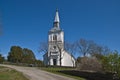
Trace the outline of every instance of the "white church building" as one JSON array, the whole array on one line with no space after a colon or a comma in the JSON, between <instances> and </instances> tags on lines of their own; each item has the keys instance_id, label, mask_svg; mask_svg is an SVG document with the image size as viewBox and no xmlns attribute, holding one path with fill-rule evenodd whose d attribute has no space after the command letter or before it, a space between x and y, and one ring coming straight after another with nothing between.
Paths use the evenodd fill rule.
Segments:
<instances>
[{"instance_id":1,"label":"white church building","mask_svg":"<svg viewBox=\"0 0 120 80\"><path fill-rule=\"evenodd\" d=\"M62 29L60 27L60 22L59 17L58 10L56 10L55 20L54 21L53 26L51 30L49 30L48 35L48 51L45 55L44 53L43 59L44 57L44 64L47 66L64 66L71 67L75 67L75 59L71 54L64 50L64 33Z\"/></svg>"}]
</instances>

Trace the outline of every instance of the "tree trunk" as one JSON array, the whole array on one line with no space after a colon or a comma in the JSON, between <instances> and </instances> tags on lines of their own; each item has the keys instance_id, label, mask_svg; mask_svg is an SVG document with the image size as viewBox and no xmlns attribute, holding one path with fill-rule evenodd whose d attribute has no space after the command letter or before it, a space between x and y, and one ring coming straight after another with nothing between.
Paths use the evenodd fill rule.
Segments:
<instances>
[{"instance_id":1,"label":"tree trunk","mask_svg":"<svg viewBox=\"0 0 120 80\"><path fill-rule=\"evenodd\" d=\"M62 62L61 59L61 48L60 50L60 67Z\"/></svg>"}]
</instances>

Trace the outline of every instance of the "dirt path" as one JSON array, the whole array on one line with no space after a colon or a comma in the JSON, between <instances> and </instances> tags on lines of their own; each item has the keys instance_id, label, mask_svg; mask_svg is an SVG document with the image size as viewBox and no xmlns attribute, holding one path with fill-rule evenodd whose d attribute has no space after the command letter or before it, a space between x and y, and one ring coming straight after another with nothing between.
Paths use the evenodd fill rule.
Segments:
<instances>
[{"instance_id":1,"label":"dirt path","mask_svg":"<svg viewBox=\"0 0 120 80\"><path fill-rule=\"evenodd\" d=\"M72 79L64 76L58 75L44 71L33 67L22 67L10 65L1 65L0 63L0 66L4 66L12 68L17 70L18 71L22 72L28 79L33 80L74 80L76 79Z\"/></svg>"}]
</instances>

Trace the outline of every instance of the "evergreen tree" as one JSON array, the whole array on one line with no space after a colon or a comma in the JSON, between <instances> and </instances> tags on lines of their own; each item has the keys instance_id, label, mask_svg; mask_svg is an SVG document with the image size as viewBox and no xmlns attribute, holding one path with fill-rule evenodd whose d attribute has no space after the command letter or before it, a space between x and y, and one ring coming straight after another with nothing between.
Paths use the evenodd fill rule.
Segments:
<instances>
[{"instance_id":1,"label":"evergreen tree","mask_svg":"<svg viewBox=\"0 0 120 80\"><path fill-rule=\"evenodd\" d=\"M36 59L34 54L32 50L26 48L22 49L21 47L17 46L12 46L8 55L8 60L9 62L18 63L22 63L33 64L34 63Z\"/></svg>"},{"instance_id":2,"label":"evergreen tree","mask_svg":"<svg viewBox=\"0 0 120 80\"><path fill-rule=\"evenodd\" d=\"M16 63L20 63L22 59L23 55L23 52L21 47L17 46L12 46L8 55L8 61Z\"/></svg>"},{"instance_id":3,"label":"evergreen tree","mask_svg":"<svg viewBox=\"0 0 120 80\"><path fill-rule=\"evenodd\" d=\"M36 59L34 53L33 54L32 50L25 48L23 50L23 57L22 62L25 63L30 63L28 64L33 63L34 63Z\"/></svg>"},{"instance_id":4,"label":"evergreen tree","mask_svg":"<svg viewBox=\"0 0 120 80\"><path fill-rule=\"evenodd\" d=\"M4 57L2 57L1 53L0 56L0 62L1 64L4 60Z\"/></svg>"}]
</instances>

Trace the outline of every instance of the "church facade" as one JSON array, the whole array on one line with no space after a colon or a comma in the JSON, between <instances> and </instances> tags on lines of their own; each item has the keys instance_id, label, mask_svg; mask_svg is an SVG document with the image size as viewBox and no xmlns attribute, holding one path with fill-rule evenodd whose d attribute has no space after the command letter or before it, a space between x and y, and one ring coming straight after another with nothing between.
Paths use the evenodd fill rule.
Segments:
<instances>
[{"instance_id":1,"label":"church facade","mask_svg":"<svg viewBox=\"0 0 120 80\"><path fill-rule=\"evenodd\" d=\"M44 64L47 66L62 66L75 67L75 59L71 54L64 50L64 33L62 29L60 27L60 22L59 18L58 9L56 12L55 19L53 23L53 26L51 30L49 30L48 35L48 51L45 55L44 53L43 59L44 57Z\"/></svg>"}]
</instances>

